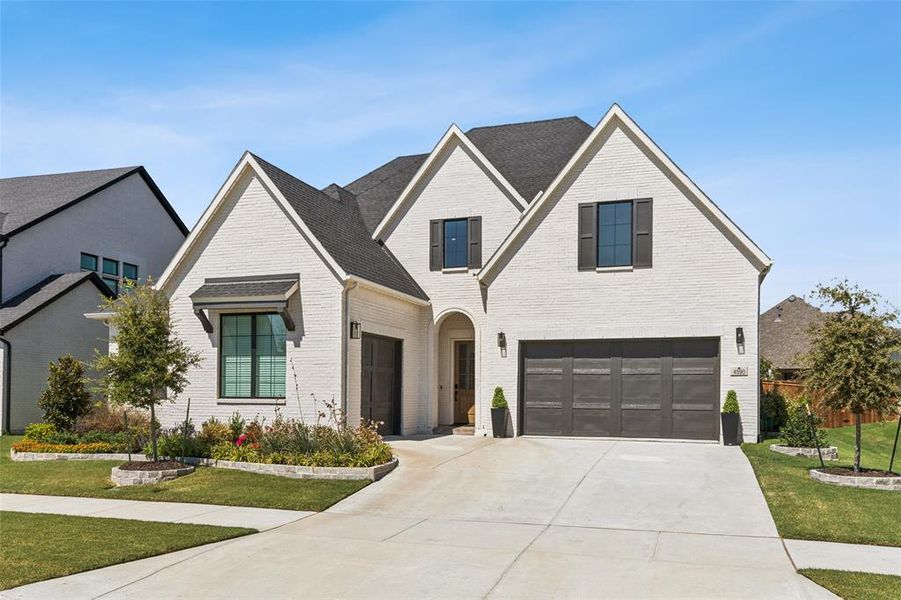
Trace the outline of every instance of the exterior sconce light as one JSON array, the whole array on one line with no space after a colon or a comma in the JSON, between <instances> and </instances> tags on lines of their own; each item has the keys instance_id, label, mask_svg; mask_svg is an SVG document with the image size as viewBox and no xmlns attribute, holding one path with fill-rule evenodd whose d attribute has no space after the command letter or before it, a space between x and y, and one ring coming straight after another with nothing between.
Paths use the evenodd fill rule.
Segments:
<instances>
[{"instance_id":1,"label":"exterior sconce light","mask_svg":"<svg viewBox=\"0 0 901 600\"><path fill-rule=\"evenodd\" d=\"M744 349L745 341L744 332L742 327L736 327L736 341L737 349L739 354L744 354Z\"/></svg>"},{"instance_id":2,"label":"exterior sconce light","mask_svg":"<svg viewBox=\"0 0 901 600\"><path fill-rule=\"evenodd\" d=\"M360 322L356 321L350 321L350 339L360 339L361 335L361 326Z\"/></svg>"},{"instance_id":3,"label":"exterior sconce light","mask_svg":"<svg viewBox=\"0 0 901 600\"><path fill-rule=\"evenodd\" d=\"M498 347L502 349L506 349L506 337L504 332L499 332L497 335L497 343Z\"/></svg>"}]
</instances>

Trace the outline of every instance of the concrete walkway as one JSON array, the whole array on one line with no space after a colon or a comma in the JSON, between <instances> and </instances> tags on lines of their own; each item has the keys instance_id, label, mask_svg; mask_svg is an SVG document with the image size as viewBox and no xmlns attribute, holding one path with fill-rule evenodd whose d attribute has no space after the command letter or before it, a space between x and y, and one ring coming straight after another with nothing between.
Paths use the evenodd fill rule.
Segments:
<instances>
[{"instance_id":1,"label":"concrete walkway","mask_svg":"<svg viewBox=\"0 0 901 600\"><path fill-rule=\"evenodd\" d=\"M0 494L0 510L9 511L113 518L160 522L185 523L252 528L263 531L297 521L316 513L305 511L298 511L186 503L102 499L74 497L9 494Z\"/></svg>"},{"instance_id":2,"label":"concrete walkway","mask_svg":"<svg viewBox=\"0 0 901 600\"><path fill-rule=\"evenodd\" d=\"M794 572L752 471L740 449L714 445L530 438L498 440L450 436L441 438L393 441L401 465L394 473L323 512L260 534L23 587L5 593L4 598L219 598L252 597L291 598L835 598L832 594Z\"/></svg>"},{"instance_id":3,"label":"concrete walkway","mask_svg":"<svg viewBox=\"0 0 901 600\"><path fill-rule=\"evenodd\" d=\"M901 548L800 540L786 540L784 544L798 569L807 568L828 569L874 573L901 576Z\"/></svg>"}]
</instances>

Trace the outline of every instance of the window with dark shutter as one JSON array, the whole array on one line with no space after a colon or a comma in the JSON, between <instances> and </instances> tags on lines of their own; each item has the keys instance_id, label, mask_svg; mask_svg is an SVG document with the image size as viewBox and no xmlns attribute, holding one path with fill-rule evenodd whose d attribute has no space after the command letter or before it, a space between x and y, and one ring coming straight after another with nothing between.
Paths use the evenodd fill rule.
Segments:
<instances>
[{"instance_id":1,"label":"window with dark shutter","mask_svg":"<svg viewBox=\"0 0 901 600\"><path fill-rule=\"evenodd\" d=\"M597 265L597 203L579 204L578 211L578 270L594 270Z\"/></svg>"},{"instance_id":2,"label":"window with dark shutter","mask_svg":"<svg viewBox=\"0 0 901 600\"><path fill-rule=\"evenodd\" d=\"M636 268L650 268L652 265L652 199L640 199L634 201L634 214L633 221L634 225L633 246L634 259L633 266Z\"/></svg>"},{"instance_id":3,"label":"window with dark shutter","mask_svg":"<svg viewBox=\"0 0 901 600\"><path fill-rule=\"evenodd\" d=\"M440 271L443 267L443 220L432 220L430 223L430 271Z\"/></svg>"},{"instance_id":4,"label":"window with dark shutter","mask_svg":"<svg viewBox=\"0 0 901 600\"><path fill-rule=\"evenodd\" d=\"M468 266L471 268L479 268L482 266L481 245L481 217L470 217L468 220Z\"/></svg>"},{"instance_id":5,"label":"window with dark shutter","mask_svg":"<svg viewBox=\"0 0 901 600\"><path fill-rule=\"evenodd\" d=\"M580 204L578 222L578 270L593 270L597 268L616 267L651 268L652 264L652 198L631 200Z\"/></svg>"}]
</instances>

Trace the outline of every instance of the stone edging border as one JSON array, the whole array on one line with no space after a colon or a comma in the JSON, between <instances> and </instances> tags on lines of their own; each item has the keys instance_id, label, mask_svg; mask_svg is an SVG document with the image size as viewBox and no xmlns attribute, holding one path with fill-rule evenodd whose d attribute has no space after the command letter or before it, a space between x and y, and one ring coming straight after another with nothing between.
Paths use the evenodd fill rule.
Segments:
<instances>
[{"instance_id":1,"label":"stone edging border","mask_svg":"<svg viewBox=\"0 0 901 600\"><path fill-rule=\"evenodd\" d=\"M818 458L817 448L799 447L793 447L776 444L768 446L772 451L791 456L811 458ZM838 448L834 446L830 446L821 448L822 455L824 460L838 460Z\"/></svg>"},{"instance_id":2,"label":"stone edging border","mask_svg":"<svg viewBox=\"0 0 901 600\"><path fill-rule=\"evenodd\" d=\"M150 484L154 484L172 480L191 473L195 470L195 466L185 466L181 468L146 471L140 471L124 470L118 467L111 468L111 479L116 486L126 486Z\"/></svg>"},{"instance_id":3,"label":"stone edging border","mask_svg":"<svg viewBox=\"0 0 901 600\"><path fill-rule=\"evenodd\" d=\"M398 460L395 456L390 462L372 467L317 467L241 462L190 457L184 457L185 464L238 470L298 479L357 480L378 481L398 465ZM128 460L128 454L82 454L18 452L10 449L10 456L13 461L91 460ZM132 455L132 461L148 461L144 454L137 453Z\"/></svg>"},{"instance_id":4,"label":"stone edging border","mask_svg":"<svg viewBox=\"0 0 901 600\"><path fill-rule=\"evenodd\" d=\"M810 477L815 480L825 483L842 486L892 491L901 492L901 476L889 477L860 477L836 475L822 472L817 469L810 469Z\"/></svg>"}]
</instances>

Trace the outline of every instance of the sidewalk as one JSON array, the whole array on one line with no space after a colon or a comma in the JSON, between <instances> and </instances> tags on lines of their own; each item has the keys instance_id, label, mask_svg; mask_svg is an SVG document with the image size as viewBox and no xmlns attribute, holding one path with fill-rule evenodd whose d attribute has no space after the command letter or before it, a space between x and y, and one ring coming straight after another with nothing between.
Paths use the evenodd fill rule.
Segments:
<instances>
[{"instance_id":1,"label":"sidewalk","mask_svg":"<svg viewBox=\"0 0 901 600\"><path fill-rule=\"evenodd\" d=\"M853 571L901 576L901 548L880 546L784 539L785 546L790 556L798 569L809 568Z\"/></svg>"},{"instance_id":2,"label":"sidewalk","mask_svg":"<svg viewBox=\"0 0 901 600\"><path fill-rule=\"evenodd\" d=\"M315 513L310 511L298 511L186 503L99 499L91 498L13 494L2 493L0 497L0 510L7 511L101 517L161 522L200 524L251 528L263 531L297 521Z\"/></svg>"}]
</instances>

